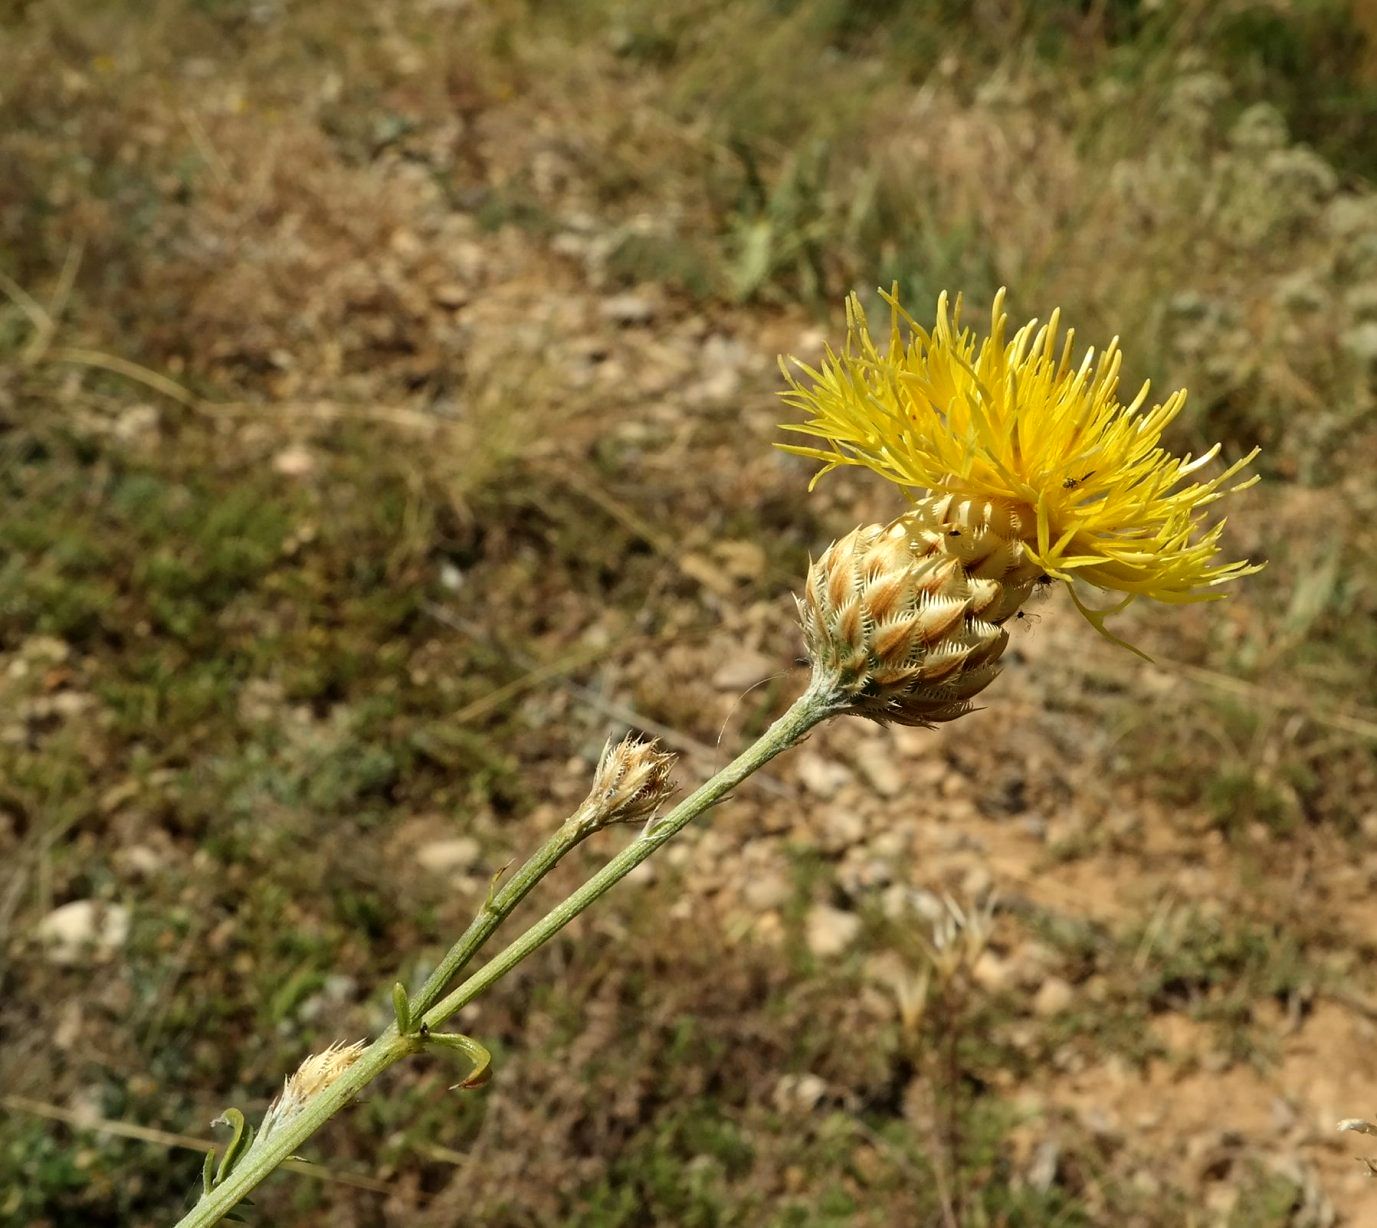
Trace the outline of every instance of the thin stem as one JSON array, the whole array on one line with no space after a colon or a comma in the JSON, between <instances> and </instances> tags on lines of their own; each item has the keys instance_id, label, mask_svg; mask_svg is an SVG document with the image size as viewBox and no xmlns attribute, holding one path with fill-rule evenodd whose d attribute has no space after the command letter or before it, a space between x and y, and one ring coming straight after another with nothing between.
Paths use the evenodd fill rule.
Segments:
<instances>
[{"instance_id":1,"label":"thin stem","mask_svg":"<svg viewBox=\"0 0 1377 1228\"><path fill-rule=\"evenodd\" d=\"M469 925L410 1002L412 1019L419 1019L504 920L555 865L591 833L585 807L580 807L507 881L499 891L491 893ZM313 1132L377 1075L403 1057L424 1047L416 1037L400 1037L394 1024L376 1040L339 1081L314 1098L292 1125L308 1127ZM247 1152L228 1180L198 1203L177 1227L215 1223L281 1163L267 1138ZM221 1192L243 1180L243 1193L225 1193L222 1206Z\"/></svg>"},{"instance_id":2,"label":"thin stem","mask_svg":"<svg viewBox=\"0 0 1377 1228\"><path fill-rule=\"evenodd\" d=\"M641 835L607 865L419 1019L433 1031L558 932L700 814L724 798L735 787L778 754L799 742L808 731L838 710L831 688L815 677L806 692L745 751ZM307 1102L295 1116L281 1122L268 1137L257 1139L229 1175L182 1218L175 1228L209 1228L256 1188L282 1161L296 1154L302 1144L377 1075L404 1056L426 1047L423 1035L399 1036L395 1025L389 1027L341 1077ZM549 867L544 858L560 845L558 834L524 866L505 891L513 893L512 907ZM485 915L481 913L441 966L452 963L456 969L478 946L471 938ZM440 980L438 968L421 992L424 996Z\"/></svg>"},{"instance_id":3,"label":"thin stem","mask_svg":"<svg viewBox=\"0 0 1377 1228\"><path fill-rule=\"evenodd\" d=\"M396 1062L424 1047L418 1037L400 1037L392 1024L341 1077L310 1099L296 1116L284 1122L267 1137L256 1139L226 1179L209 1194L204 1194L195 1205L177 1224L175 1228L206 1228L217 1223L289 1157L294 1156L301 1142L311 1135L380 1073Z\"/></svg>"},{"instance_id":4,"label":"thin stem","mask_svg":"<svg viewBox=\"0 0 1377 1228\"><path fill-rule=\"evenodd\" d=\"M652 826L573 893L421 1017L427 1026L435 1029L493 984L603 895L702 812L718 802L736 786L778 754L797 743L811 728L837 711L827 692L814 684L744 752Z\"/></svg>"},{"instance_id":5,"label":"thin stem","mask_svg":"<svg viewBox=\"0 0 1377 1228\"><path fill-rule=\"evenodd\" d=\"M411 1001L412 1018L419 1018L432 1006L455 975L462 970L495 930L545 875L593 830L584 820L585 812L581 807L520 868L499 890L489 896L464 933L450 949Z\"/></svg>"}]
</instances>

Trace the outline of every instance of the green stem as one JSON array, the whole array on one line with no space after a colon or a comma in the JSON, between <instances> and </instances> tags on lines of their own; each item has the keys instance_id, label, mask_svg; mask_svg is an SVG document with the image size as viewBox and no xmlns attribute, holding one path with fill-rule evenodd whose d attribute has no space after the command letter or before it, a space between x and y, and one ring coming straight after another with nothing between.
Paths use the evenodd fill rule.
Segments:
<instances>
[{"instance_id":1,"label":"green stem","mask_svg":"<svg viewBox=\"0 0 1377 1228\"><path fill-rule=\"evenodd\" d=\"M437 1028L574 919L705 810L717 803L740 783L784 750L796 744L810 729L837 711L829 692L815 683L744 752L658 821L566 899L421 1017L429 1028Z\"/></svg>"},{"instance_id":2,"label":"green stem","mask_svg":"<svg viewBox=\"0 0 1377 1228\"><path fill-rule=\"evenodd\" d=\"M205 1228L218 1223L280 1165L295 1154L300 1144L352 1099L380 1073L401 1059L423 1048L425 1044L417 1037L401 1037L393 1024L334 1082L310 1099L296 1116L284 1122L267 1137L256 1139L224 1181L208 1194L203 1195L193 1208L178 1222L176 1228Z\"/></svg>"},{"instance_id":3,"label":"green stem","mask_svg":"<svg viewBox=\"0 0 1377 1228\"><path fill-rule=\"evenodd\" d=\"M452 979L469 961L506 917L511 913L530 891L564 856L581 842L592 830L585 820L585 812L582 807L562 825L535 854L530 857L498 892L491 894L458 941L454 944L411 1001L411 1016L417 1020L431 1007Z\"/></svg>"},{"instance_id":4,"label":"green stem","mask_svg":"<svg viewBox=\"0 0 1377 1228\"><path fill-rule=\"evenodd\" d=\"M449 950L411 1001L411 1018L418 1020L497 928L544 876L591 832L584 806L579 809L542 845L498 891L490 895L458 941ZM381 1035L337 1082L313 1099L291 1126L307 1125L312 1133L377 1075L403 1057L424 1047L418 1037L400 1037L394 1024ZM277 1156L276 1133L249 1150L230 1176L180 1221L178 1228L215 1223L292 1153Z\"/></svg>"},{"instance_id":5,"label":"green stem","mask_svg":"<svg viewBox=\"0 0 1377 1228\"><path fill-rule=\"evenodd\" d=\"M815 677L807 690L744 752L644 832L594 876L420 1018L433 1031L563 928L688 824L778 754L796 744L812 728L839 710L831 689ZM257 1139L231 1173L181 1219L175 1228L206 1228L217 1223L378 1074L402 1058L425 1047L422 1036L399 1036L395 1025L388 1028L341 1077L307 1102L295 1116L280 1123L267 1138ZM515 892L512 907L553 863L543 860L560 842L559 833L526 864L505 890ZM453 962L459 949L478 946L469 937L483 919L483 913L440 966ZM425 995L440 975L439 968L421 992ZM529 882L524 881L528 868L533 871ZM544 865L539 875L531 868Z\"/></svg>"}]
</instances>

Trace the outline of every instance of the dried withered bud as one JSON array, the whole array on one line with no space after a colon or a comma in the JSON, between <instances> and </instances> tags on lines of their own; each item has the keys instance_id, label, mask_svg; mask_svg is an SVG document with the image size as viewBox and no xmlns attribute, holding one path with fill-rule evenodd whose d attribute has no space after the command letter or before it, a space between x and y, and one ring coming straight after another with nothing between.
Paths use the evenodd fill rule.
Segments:
<instances>
[{"instance_id":1,"label":"dried withered bud","mask_svg":"<svg viewBox=\"0 0 1377 1228\"><path fill-rule=\"evenodd\" d=\"M298 1114L310 1100L330 1086L360 1059L366 1047L363 1041L350 1044L335 1042L322 1052L308 1056L294 1073L285 1080L282 1093L270 1106L263 1120L258 1141L264 1140L279 1126Z\"/></svg>"},{"instance_id":2,"label":"dried withered bud","mask_svg":"<svg viewBox=\"0 0 1377 1228\"><path fill-rule=\"evenodd\" d=\"M864 526L832 544L810 568L799 611L812 665L850 712L883 722L922 726L953 719L971 709L971 699L995 678L1008 636L1002 624L1019 610L1043 572L1025 553L1028 513L1014 505L940 495L921 500L909 513L889 524Z\"/></svg>"},{"instance_id":3,"label":"dried withered bud","mask_svg":"<svg viewBox=\"0 0 1377 1228\"><path fill-rule=\"evenodd\" d=\"M675 755L659 751L656 741L639 739L629 735L619 743L607 742L601 755L592 786L581 811L590 832L613 823L632 822L649 817L676 788L670 774L675 762Z\"/></svg>"}]
</instances>

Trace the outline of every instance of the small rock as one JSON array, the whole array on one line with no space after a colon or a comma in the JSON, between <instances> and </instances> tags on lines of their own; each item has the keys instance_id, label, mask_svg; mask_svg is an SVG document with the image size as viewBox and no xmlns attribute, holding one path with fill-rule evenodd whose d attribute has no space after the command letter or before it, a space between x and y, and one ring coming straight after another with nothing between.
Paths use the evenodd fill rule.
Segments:
<instances>
[{"instance_id":1,"label":"small rock","mask_svg":"<svg viewBox=\"0 0 1377 1228\"><path fill-rule=\"evenodd\" d=\"M1081 1124L1090 1134L1103 1142L1117 1142L1121 1135L1121 1127L1116 1115L1111 1111L1099 1105L1083 1106L1079 1113Z\"/></svg>"},{"instance_id":2,"label":"small rock","mask_svg":"<svg viewBox=\"0 0 1377 1228\"><path fill-rule=\"evenodd\" d=\"M1139 1169L1133 1175L1131 1184L1135 1191L1147 1197L1154 1197L1160 1193L1162 1186L1161 1180L1152 1172L1146 1169Z\"/></svg>"},{"instance_id":3,"label":"small rock","mask_svg":"<svg viewBox=\"0 0 1377 1228\"><path fill-rule=\"evenodd\" d=\"M724 930L729 942L734 943L745 940L757 945L779 947L785 942L786 932L781 914L776 909L760 913L737 909L728 915Z\"/></svg>"},{"instance_id":4,"label":"small rock","mask_svg":"<svg viewBox=\"0 0 1377 1228\"><path fill-rule=\"evenodd\" d=\"M833 796L846 784L852 780L851 773L844 765L816 754L805 753L796 759L796 769L799 779L808 791L820 797L828 798Z\"/></svg>"},{"instance_id":5,"label":"small rock","mask_svg":"<svg viewBox=\"0 0 1377 1228\"><path fill-rule=\"evenodd\" d=\"M864 850L856 849L852 851L862 856L850 856L838 867L837 876L839 886L849 896L854 898L882 889L890 884L894 877L892 865L883 859L864 855Z\"/></svg>"},{"instance_id":6,"label":"small rock","mask_svg":"<svg viewBox=\"0 0 1377 1228\"><path fill-rule=\"evenodd\" d=\"M1228 1071L1233 1064L1233 1060L1228 1052L1218 1049L1211 1049L1202 1054L1199 1060L1200 1069L1205 1073L1218 1075Z\"/></svg>"},{"instance_id":7,"label":"small rock","mask_svg":"<svg viewBox=\"0 0 1377 1228\"><path fill-rule=\"evenodd\" d=\"M352 999L358 994L359 986L357 979L348 975L336 973L326 977L320 992L333 1002L344 1003Z\"/></svg>"},{"instance_id":8,"label":"small rock","mask_svg":"<svg viewBox=\"0 0 1377 1228\"><path fill-rule=\"evenodd\" d=\"M816 816L814 825L817 832L819 845L825 851L832 854L840 854L864 841L867 823L861 813L852 806L839 804L828 807Z\"/></svg>"},{"instance_id":9,"label":"small rock","mask_svg":"<svg viewBox=\"0 0 1377 1228\"><path fill-rule=\"evenodd\" d=\"M744 540L734 540L718 543L713 552L720 561L722 569L731 580L744 583L763 579L768 566L768 560L764 551L757 543ZM778 658L760 658L769 662L772 669L779 668Z\"/></svg>"},{"instance_id":10,"label":"small rock","mask_svg":"<svg viewBox=\"0 0 1377 1228\"><path fill-rule=\"evenodd\" d=\"M945 920L950 914L947 902L935 893L927 889L915 888L908 892L907 903L912 912L930 925L935 926Z\"/></svg>"},{"instance_id":11,"label":"small rock","mask_svg":"<svg viewBox=\"0 0 1377 1228\"><path fill-rule=\"evenodd\" d=\"M1075 996L1072 986L1060 977L1049 977L1043 983L1034 997L1033 1006L1034 1013L1040 1017L1046 1018L1065 1013L1073 1004Z\"/></svg>"},{"instance_id":12,"label":"small rock","mask_svg":"<svg viewBox=\"0 0 1377 1228\"><path fill-rule=\"evenodd\" d=\"M970 787L968 781L959 772L947 771L942 776L939 783L939 790L942 797L947 800L955 799L967 793Z\"/></svg>"},{"instance_id":13,"label":"small rock","mask_svg":"<svg viewBox=\"0 0 1377 1228\"><path fill-rule=\"evenodd\" d=\"M629 292L610 297L603 302L600 309L604 318L619 326L625 327L649 324L656 316L656 306L651 300L641 295Z\"/></svg>"},{"instance_id":14,"label":"small rock","mask_svg":"<svg viewBox=\"0 0 1377 1228\"><path fill-rule=\"evenodd\" d=\"M742 901L752 910L762 912L782 907L792 895L792 885L787 875L776 871L767 871L753 874L744 885L741 892Z\"/></svg>"},{"instance_id":15,"label":"small rock","mask_svg":"<svg viewBox=\"0 0 1377 1228\"><path fill-rule=\"evenodd\" d=\"M1026 1178L1030 1187L1045 1194L1052 1186L1056 1178L1062 1154L1062 1147L1056 1140L1048 1139L1042 1141L1037 1147L1029 1165Z\"/></svg>"},{"instance_id":16,"label":"small rock","mask_svg":"<svg viewBox=\"0 0 1377 1228\"><path fill-rule=\"evenodd\" d=\"M741 380L739 373L731 368L707 368L707 373L685 392L692 402L702 403L722 402L732 399L739 391Z\"/></svg>"},{"instance_id":17,"label":"small rock","mask_svg":"<svg viewBox=\"0 0 1377 1228\"><path fill-rule=\"evenodd\" d=\"M431 292L433 301L439 306L449 309L456 309L464 306L470 301L471 295L468 289L462 285L455 283L451 283L435 287Z\"/></svg>"},{"instance_id":18,"label":"small rock","mask_svg":"<svg viewBox=\"0 0 1377 1228\"><path fill-rule=\"evenodd\" d=\"M741 385L743 369L751 359L751 351L739 340L713 333L703 341L697 368L702 374L700 380L685 390L690 399L704 402L725 401L738 396Z\"/></svg>"},{"instance_id":19,"label":"small rock","mask_svg":"<svg viewBox=\"0 0 1377 1228\"><path fill-rule=\"evenodd\" d=\"M313 453L302 445L292 445L278 452L273 458L272 465L274 471L286 477L297 478L307 476L314 470L316 462Z\"/></svg>"},{"instance_id":20,"label":"small rock","mask_svg":"<svg viewBox=\"0 0 1377 1228\"><path fill-rule=\"evenodd\" d=\"M74 717L93 704L94 697L84 693L72 690L63 690L51 696L49 700L50 711L54 715L65 719Z\"/></svg>"},{"instance_id":21,"label":"small rock","mask_svg":"<svg viewBox=\"0 0 1377 1228\"><path fill-rule=\"evenodd\" d=\"M810 1073L784 1075L779 1079L773 1092L772 1099L777 1110L784 1113L813 1111L824 1100L827 1090L827 1084L820 1076Z\"/></svg>"},{"instance_id":22,"label":"small rock","mask_svg":"<svg viewBox=\"0 0 1377 1228\"><path fill-rule=\"evenodd\" d=\"M862 925L860 917L853 913L825 905L819 905L811 909L807 915L805 927L806 944L813 955L821 959L829 959L838 956L854 944L860 933Z\"/></svg>"},{"instance_id":23,"label":"small rock","mask_svg":"<svg viewBox=\"0 0 1377 1228\"><path fill-rule=\"evenodd\" d=\"M117 864L131 875L141 877L152 877L162 869L165 863L162 855L149 845L136 844L120 850L116 855Z\"/></svg>"},{"instance_id":24,"label":"small rock","mask_svg":"<svg viewBox=\"0 0 1377 1228\"><path fill-rule=\"evenodd\" d=\"M483 854L480 843L472 837L462 836L428 842L420 846L415 852L415 859L424 868L438 874L448 874L471 869L477 864Z\"/></svg>"},{"instance_id":25,"label":"small rock","mask_svg":"<svg viewBox=\"0 0 1377 1228\"><path fill-rule=\"evenodd\" d=\"M824 356L829 340L828 332L815 326L802 330L788 351L803 361L814 365Z\"/></svg>"},{"instance_id":26,"label":"small rock","mask_svg":"<svg viewBox=\"0 0 1377 1228\"><path fill-rule=\"evenodd\" d=\"M355 978L340 974L335 974L327 977L317 992L309 996L300 1003L295 1012L297 1022L312 1023L338 1017L342 1009L358 995L358 983Z\"/></svg>"},{"instance_id":27,"label":"small rock","mask_svg":"<svg viewBox=\"0 0 1377 1228\"><path fill-rule=\"evenodd\" d=\"M83 1033L83 1012L79 999L69 999L60 1009L55 1026L48 1034L54 1047L61 1052L73 1049L80 1043Z\"/></svg>"},{"instance_id":28,"label":"small rock","mask_svg":"<svg viewBox=\"0 0 1377 1228\"><path fill-rule=\"evenodd\" d=\"M26 638L20 646L19 655L24 660L38 664L58 664L68 660L71 654L70 645L58 638L45 635L35 635Z\"/></svg>"},{"instance_id":29,"label":"small rock","mask_svg":"<svg viewBox=\"0 0 1377 1228\"><path fill-rule=\"evenodd\" d=\"M785 922L780 912L772 911L759 915L751 933L757 942L777 947L782 947L787 937Z\"/></svg>"},{"instance_id":30,"label":"small rock","mask_svg":"<svg viewBox=\"0 0 1377 1228\"><path fill-rule=\"evenodd\" d=\"M714 688L721 691L736 692L752 687L778 669L778 662L752 650L743 649L726 657L713 674L711 681Z\"/></svg>"},{"instance_id":31,"label":"small rock","mask_svg":"<svg viewBox=\"0 0 1377 1228\"><path fill-rule=\"evenodd\" d=\"M1056 952L1045 944L1035 940L1027 940L1020 944L1010 955L1009 962L1011 973L1017 983L1029 989L1043 984L1049 977L1053 970L1060 966L1060 959Z\"/></svg>"},{"instance_id":32,"label":"small rock","mask_svg":"<svg viewBox=\"0 0 1377 1228\"><path fill-rule=\"evenodd\" d=\"M558 254L573 259L579 259L585 257L589 250L590 242L586 236L572 233L566 231L555 235L550 242L551 249Z\"/></svg>"},{"instance_id":33,"label":"small rock","mask_svg":"<svg viewBox=\"0 0 1377 1228\"><path fill-rule=\"evenodd\" d=\"M899 761L892 745L887 741L874 740L862 743L856 749L854 759L860 774L876 793L885 798L894 798L904 789L904 777L899 765Z\"/></svg>"},{"instance_id":34,"label":"small rock","mask_svg":"<svg viewBox=\"0 0 1377 1228\"><path fill-rule=\"evenodd\" d=\"M1014 980L1008 961L989 949L981 953L970 972L975 983L988 992L996 993L1010 988Z\"/></svg>"},{"instance_id":35,"label":"small rock","mask_svg":"<svg viewBox=\"0 0 1377 1228\"><path fill-rule=\"evenodd\" d=\"M1365 321L1347 330L1340 339L1340 343L1358 362L1366 367L1377 367L1377 321Z\"/></svg>"},{"instance_id":36,"label":"small rock","mask_svg":"<svg viewBox=\"0 0 1377 1228\"><path fill-rule=\"evenodd\" d=\"M99 1087L87 1085L74 1091L67 1100L66 1107L72 1118L74 1124L87 1127L99 1126L105 1116L104 1098Z\"/></svg>"},{"instance_id":37,"label":"small rock","mask_svg":"<svg viewBox=\"0 0 1377 1228\"><path fill-rule=\"evenodd\" d=\"M45 947L48 958L54 963L67 966L107 960L126 943L130 927L130 912L122 906L87 899L72 901L57 908L41 920L36 928L36 936Z\"/></svg>"},{"instance_id":38,"label":"small rock","mask_svg":"<svg viewBox=\"0 0 1377 1228\"><path fill-rule=\"evenodd\" d=\"M893 861L900 861L907 856L911 844L909 832L902 829L890 828L877 833L868 841L870 850L875 856Z\"/></svg>"},{"instance_id":39,"label":"small rock","mask_svg":"<svg viewBox=\"0 0 1377 1228\"><path fill-rule=\"evenodd\" d=\"M114 424L113 432L116 438L127 443L132 443L153 432L159 427L159 412L154 406L147 404L140 404L131 407L119 415Z\"/></svg>"},{"instance_id":40,"label":"small rock","mask_svg":"<svg viewBox=\"0 0 1377 1228\"><path fill-rule=\"evenodd\" d=\"M1275 1096L1272 1101L1270 1107L1270 1114L1273 1125L1276 1131L1281 1134L1285 1134L1294 1129L1300 1119L1295 1105L1289 1100L1281 1096Z\"/></svg>"},{"instance_id":41,"label":"small rock","mask_svg":"<svg viewBox=\"0 0 1377 1228\"><path fill-rule=\"evenodd\" d=\"M882 911L886 918L895 921L911 919L913 912L913 906L910 899L913 889L904 883L894 883L883 890L880 901Z\"/></svg>"},{"instance_id":42,"label":"small rock","mask_svg":"<svg viewBox=\"0 0 1377 1228\"><path fill-rule=\"evenodd\" d=\"M960 890L963 897L972 901L984 900L989 896L993 887L993 879L989 870L982 864L975 864L968 868L962 876Z\"/></svg>"},{"instance_id":43,"label":"small rock","mask_svg":"<svg viewBox=\"0 0 1377 1228\"><path fill-rule=\"evenodd\" d=\"M735 371L746 365L751 359L751 349L737 338L715 333L706 338L702 345L701 365L705 368L720 368Z\"/></svg>"}]
</instances>

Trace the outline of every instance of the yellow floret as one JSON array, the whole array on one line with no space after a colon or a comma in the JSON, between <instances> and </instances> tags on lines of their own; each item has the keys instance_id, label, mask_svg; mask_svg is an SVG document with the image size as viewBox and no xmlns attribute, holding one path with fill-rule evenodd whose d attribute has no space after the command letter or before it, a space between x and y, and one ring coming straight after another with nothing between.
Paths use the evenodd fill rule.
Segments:
<instances>
[{"instance_id":1,"label":"yellow floret","mask_svg":"<svg viewBox=\"0 0 1377 1228\"><path fill-rule=\"evenodd\" d=\"M1097 357L1091 349L1074 365L1072 330L1059 345L1059 311L1042 327L1032 320L1008 339L1003 289L995 298L990 335L982 340L960 325L960 299L949 313L947 295L941 294L931 334L901 308L895 292L883 296L891 308L890 339L884 353L875 346L856 295L847 300L848 336L841 355L829 350L819 368L781 362L791 388L781 395L807 418L784 428L824 440L824 446L782 445L786 450L825 462L820 474L841 465L862 465L913 493L942 492L1017 506L1036 529L1025 542L1029 555L1051 578L1084 581L1105 590L1168 602L1209 600L1215 586L1259 570L1261 565L1217 560L1223 522L1207 525L1203 510L1226 494L1249 487L1257 477L1226 486L1253 458L1256 450L1206 481L1186 481L1215 458L1217 445L1198 458L1175 456L1159 443L1163 432L1185 405L1184 389L1146 410L1147 383L1128 406L1117 398L1121 356L1116 339ZM1103 619L1076 602L1098 626Z\"/></svg>"}]
</instances>

